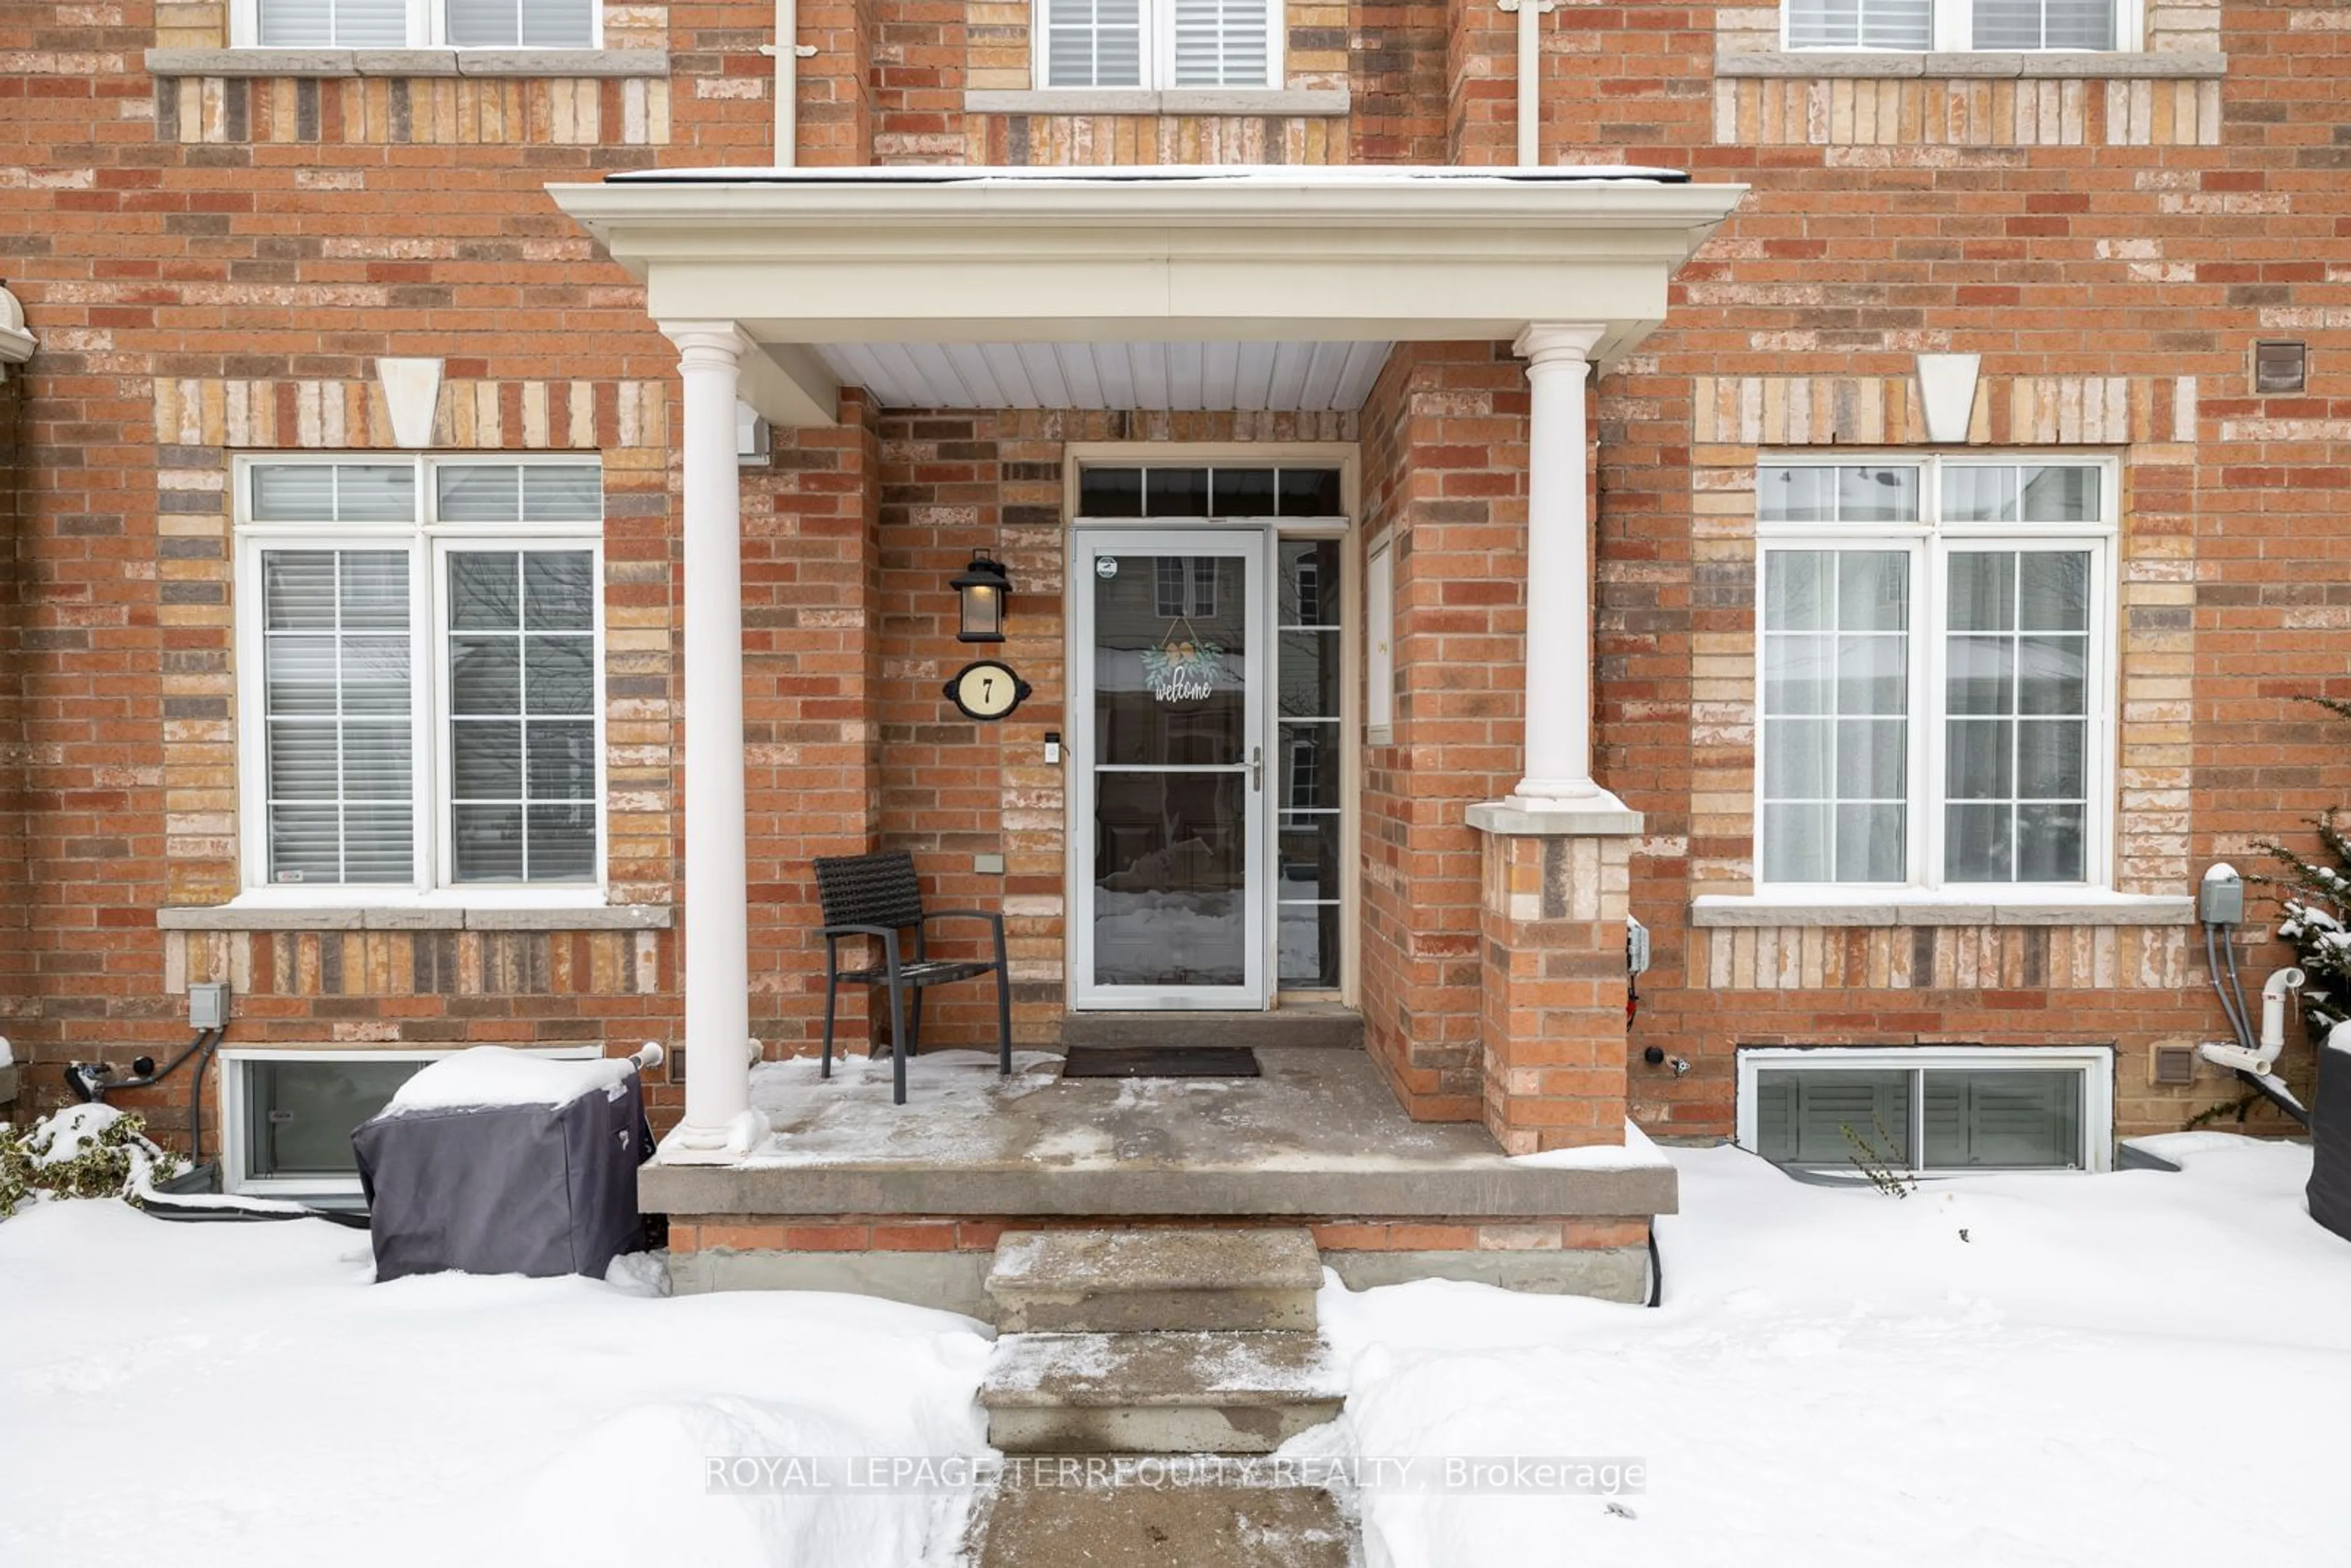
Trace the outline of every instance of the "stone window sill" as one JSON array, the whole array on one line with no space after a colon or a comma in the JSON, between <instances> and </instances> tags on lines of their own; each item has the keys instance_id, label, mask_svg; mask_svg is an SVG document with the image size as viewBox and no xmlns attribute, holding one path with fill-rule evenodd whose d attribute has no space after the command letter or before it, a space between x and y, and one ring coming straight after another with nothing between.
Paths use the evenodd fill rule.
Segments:
<instances>
[{"instance_id":1,"label":"stone window sill","mask_svg":"<svg viewBox=\"0 0 2351 1568\"><path fill-rule=\"evenodd\" d=\"M147 71L157 78L252 78L450 77L552 78L662 78L671 74L667 51L655 49L282 49L246 47L221 49L150 49L144 54Z\"/></svg>"},{"instance_id":2,"label":"stone window sill","mask_svg":"<svg viewBox=\"0 0 2351 1568\"><path fill-rule=\"evenodd\" d=\"M163 907L157 910L157 925L163 930L195 931L455 930L563 931L666 929L673 925L673 909L666 905L615 905L582 901L575 903L550 896L528 902L461 902L416 899L370 904L303 901L248 895L224 905Z\"/></svg>"},{"instance_id":3,"label":"stone window sill","mask_svg":"<svg viewBox=\"0 0 2351 1568\"><path fill-rule=\"evenodd\" d=\"M1340 116L1350 112L1349 89L1065 89L1031 90L973 89L964 95L967 113L996 115L1079 115L1309 117Z\"/></svg>"},{"instance_id":4,"label":"stone window sill","mask_svg":"<svg viewBox=\"0 0 2351 1568\"><path fill-rule=\"evenodd\" d=\"M1967 925L2061 926L2175 926L2193 923L2193 900L2186 895L2126 894L2086 890L2077 893L1995 900L1974 895L1864 894L1850 899L1810 896L1703 894L1691 900L1691 925L1701 927L1830 926L1896 927Z\"/></svg>"},{"instance_id":5,"label":"stone window sill","mask_svg":"<svg viewBox=\"0 0 2351 1568\"><path fill-rule=\"evenodd\" d=\"M1719 55L1716 62L1717 78L2057 78L2202 79L2226 77L2228 57L2223 54L2189 52L2011 52L1923 53L1806 50Z\"/></svg>"}]
</instances>

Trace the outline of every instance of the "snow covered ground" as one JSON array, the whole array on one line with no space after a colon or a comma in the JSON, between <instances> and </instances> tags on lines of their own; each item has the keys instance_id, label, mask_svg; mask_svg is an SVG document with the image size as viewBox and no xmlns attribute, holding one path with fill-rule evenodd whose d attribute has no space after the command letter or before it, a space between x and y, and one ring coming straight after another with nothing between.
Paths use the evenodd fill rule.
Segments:
<instances>
[{"instance_id":1,"label":"snow covered ground","mask_svg":"<svg viewBox=\"0 0 2351 1568\"><path fill-rule=\"evenodd\" d=\"M2351 1248L2306 1217L2307 1149L2199 1133L2160 1140L2185 1173L1980 1176L1922 1186L1907 1198L1797 1185L1738 1149L1677 1151L1683 1214L1661 1225L1667 1303L1653 1312L1434 1281L1322 1300L1324 1332L1352 1364L1350 1406L1341 1423L1293 1444L1366 1456L1539 1455L1637 1458L1647 1463L1647 1491L1609 1507L1598 1497L1368 1493L1362 1499L1371 1567L1555 1563L1945 1568L2337 1564L2351 1557L2351 1490L2342 1483L2351 1390Z\"/></svg>"},{"instance_id":2,"label":"snow covered ground","mask_svg":"<svg viewBox=\"0 0 2351 1568\"><path fill-rule=\"evenodd\" d=\"M985 1432L970 1404L989 1342L969 1319L857 1297L739 1293L662 1300L597 1281L438 1275L371 1285L366 1236L319 1221L174 1225L107 1200L39 1204L0 1224L0 1564L27 1568L239 1568L562 1564L615 1568L768 1568L778 1563L884 1568L953 1561L967 1498L705 1492L705 1455L977 1455Z\"/></svg>"},{"instance_id":3,"label":"snow covered ground","mask_svg":"<svg viewBox=\"0 0 2351 1568\"><path fill-rule=\"evenodd\" d=\"M1515 1455L1635 1458L1647 1465L1646 1491L1623 1498L1372 1491L1360 1498L1373 1568L1510 1568L1539 1563L1944 1568L2340 1563L2351 1528L2339 1444L2351 1398L2351 1251L2303 1212L2307 1151L2198 1134L2172 1141L2186 1174L1979 1177L1925 1186L1906 1199L1799 1186L1737 1150L1678 1151L1685 1213L1664 1228L1667 1304L1657 1312L1435 1282L1322 1298L1323 1322L1352 1387L1347 1415L1293 1448L1384 1458ZM495 1563L892 1568L951 1560L965 1500L956 1495L710 1496L703 1474L709 1454L975 1455L983 1443L969 1401L988 1346L967 1319L849 1297L767 1294L658 1300L595 1281L434 1277L370 1285L363 1237L319 1223L173 1226L99 1201L38 1204L0 1225L0 1563L46 1567Z\"/></svg>"}]
</instances>

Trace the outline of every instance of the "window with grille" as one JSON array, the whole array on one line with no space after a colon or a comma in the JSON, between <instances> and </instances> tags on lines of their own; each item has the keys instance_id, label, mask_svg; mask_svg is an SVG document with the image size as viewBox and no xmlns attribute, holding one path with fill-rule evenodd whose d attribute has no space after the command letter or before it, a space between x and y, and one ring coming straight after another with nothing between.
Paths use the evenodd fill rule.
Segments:
<instances>
[{"instance_id":1,"label":"window with grille","mask_svg":"<svg viewBox=\"0 0 2351 1568\"><path fill-rule=\"evenodd\" d=\"M320 48L479 47L579 48L597 47L601 9L598 0L430 0L420 5L406 0L246 0L238 9L234 35L241 44L270 47Z\"/></svg>"},{"instance_id":2,"label":"window with grille","mask_svg":"<svg viewBox=\"0 0 2351 1568\"><path fill-rule=\"evenodd\" d=\"M1049 89L1262 89L1279 86L1280 7L1270 0L1042 0L1038 79Z\"/></svg>"},{"instance_id":3,"label":"window with grille","mask_svg":"<svg viewBox=\"0 0 2351 1568\"><path fill-rule=\"evenodd\" d=\"M2133 0L1789 0L1784 9L1786 45L1791 49L2108 51L2126 47L2126 28L2137 22Z\"/></svg>"},{"instance_id":4,"label":"window with grille","mask_svg":"<svg viewBox=\"0 0 2351 1568\"><path fill-rule=\"evenodd\" d=\"M601 469L593 463L368 458L336 461L256 460L239 468L239 632L247 883L274 888L362 887L422 891L446 886L597 884L601 870Z\"/></svg>"},{"instance_id":5,"label":"window with grille","mask_svg":"<svg viewBox=\"0 0 2351 1568\"><path fill-rule=\"evenodd\" d=\"M2110 795L2113 470L2102 461L2029 457L1766 463L1760 466L1758 865L1761 883L1935 888L1960 885L2095 885L2105 881Z\"/></svg>"}]
</instances>

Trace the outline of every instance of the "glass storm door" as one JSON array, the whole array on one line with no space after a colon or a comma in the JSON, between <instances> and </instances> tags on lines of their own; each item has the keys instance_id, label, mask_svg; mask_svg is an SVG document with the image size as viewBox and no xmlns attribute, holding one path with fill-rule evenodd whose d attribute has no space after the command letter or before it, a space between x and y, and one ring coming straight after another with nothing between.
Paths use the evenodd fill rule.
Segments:
<instances>
[{"instance_id":1,"label":"glass storm door","mask_svg":"<svg viewBox=\"0 0 2351 1568\"><path fill-rule=\"evenodd\" d=\"M1071 608L1074 658L1071 716L1077 906L1072 912L1071 997L1078 1008L1261 1009L1269 1002L1265 673L1270 663L1265 569L1266 536L1257 529L1080 529L1073 534Z\"/></svg>"}]
</instances>

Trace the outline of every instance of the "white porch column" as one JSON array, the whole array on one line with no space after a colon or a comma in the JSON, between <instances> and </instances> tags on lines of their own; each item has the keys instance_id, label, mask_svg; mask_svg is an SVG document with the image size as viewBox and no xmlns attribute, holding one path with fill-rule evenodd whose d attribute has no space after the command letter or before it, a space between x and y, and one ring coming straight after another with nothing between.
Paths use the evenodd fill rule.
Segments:
<instances>
[{"instance_id":1,"label":"white porch column","mask_svg":"<svg viewBox=\"0 0 2351 1568\"><path fill-rule=\"evenodd\" d=\"M1624 811L1623 803L1592 779L1592 580L1588 560L1591 534L1587 483L1585 396L1591 352L1605 330L1598 324L1533 323L1523 330L1513 347L1527 361L1530 387L1525 775L1507 803L1522 810Z\"/></svg>"},{"instance_id":2,"label":"white porch column","mask_svg":"<svg viewBox=\"0 0 2351 1568\"><path fill-rule=\"evenodd\" d=\"M751 345L732 321L663 321L660 329L678 346L684 386L682 429L684 505L684 946L683 961L687 1082L684 1121L674 1136L679 1147L722 1149L749 1101L745 770L740 516L736 413L741 357Z\"/></svg>"}]
</instances>

